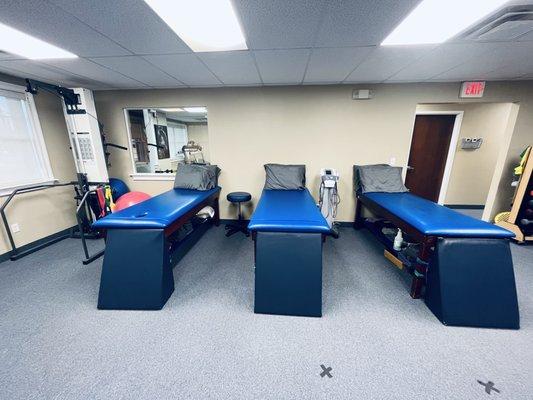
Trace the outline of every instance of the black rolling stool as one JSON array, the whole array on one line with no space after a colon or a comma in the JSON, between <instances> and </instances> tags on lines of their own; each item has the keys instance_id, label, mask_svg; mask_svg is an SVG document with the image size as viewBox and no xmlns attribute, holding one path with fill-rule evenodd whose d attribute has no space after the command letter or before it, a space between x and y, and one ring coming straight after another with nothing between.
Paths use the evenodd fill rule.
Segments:
<instances>
[{"instance_id":1,"label":"black rolling stool","mask_svg":"<svg viewBox=\"0 0 533 400\"><path fill-rule=\"evenodd\" d=\"M251 194L246 192L232 192L227 195L227 200L232 203L238 203L238 220L233 222L229 222L225 227L226 231L226 236L230 236L237 232L241 232L248 236L249 236L249 232L247 228L247 223L243 220L241 210L241 203L251 201Z\"/></svg>"}]
</instances>

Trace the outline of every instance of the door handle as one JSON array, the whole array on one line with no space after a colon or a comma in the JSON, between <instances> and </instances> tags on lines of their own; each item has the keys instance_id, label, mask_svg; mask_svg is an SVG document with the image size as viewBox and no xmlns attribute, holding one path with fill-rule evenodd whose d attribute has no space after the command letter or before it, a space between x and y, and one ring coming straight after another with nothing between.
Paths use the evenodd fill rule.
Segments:
<instances>
[{"instance_id":1,"label":"door handle","mask_svg":"<svg viewBox=\"0 0 533 400\"><path fill-rule=\"evenodd\" d=\"M407 171L411 171L415 169L414 167L410 166L406 166Z\"/></svg>"}]
</instances>

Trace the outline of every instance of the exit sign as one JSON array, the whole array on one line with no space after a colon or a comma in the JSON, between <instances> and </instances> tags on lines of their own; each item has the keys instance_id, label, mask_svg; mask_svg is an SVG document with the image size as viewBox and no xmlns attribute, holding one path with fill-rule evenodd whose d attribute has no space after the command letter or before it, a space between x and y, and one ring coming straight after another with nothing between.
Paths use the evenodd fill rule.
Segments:
<instances>
[{"instance_id":1,"label":"exit sign","mask_svg":"<svg viewBox=\"0 0 533 400\"><path fill-rule=\"evenodd\" d=\"M479 98L483 97L485 86L485 81L472 81L470 82L463 82L461 88L460 94L459 98Z\"/></svg>"}]
</instances>

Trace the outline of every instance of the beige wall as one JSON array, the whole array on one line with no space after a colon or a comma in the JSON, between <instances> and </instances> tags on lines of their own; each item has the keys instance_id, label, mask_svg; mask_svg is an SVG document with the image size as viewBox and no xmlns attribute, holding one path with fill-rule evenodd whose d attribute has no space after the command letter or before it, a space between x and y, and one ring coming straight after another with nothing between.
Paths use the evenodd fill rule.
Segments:
<instances>
[{"instance_id":1,"label":"beige wall","mask_svg":"<svg viewBox=\"0 0 533 400\"><path fill-rule=\"evenodd\" d=\"M516 179L513 176L513 171L520 161L520 155L527 146L533 145L533 99L528 99L526 104L525 100L519 110L515 110L518 114L513 134L509 136L509 140L508 152L500 156L496 169L496 174L501 175L501 179L493 179L489 193L489 199L494 197L493 207L491 211L485 210L484 219L488 219L492 220L497 213L510 210L515 188L511 187L511 182ZM523 105L527 104L527 112Z\"/></svg>"},{"instance_id":2,"label":"beige wall","mask_svg":"<svg viewBox=\"0 0 533 400\"><path fill-rule=\"evenodd\" d=\"M126 107L163 106L170 104L205 104L209 110L209 151L212 162L220 165L223 170L220 181L223 191L221 212L223 218L233 217L235 212L225 200L225 193L236 190L245 190L253 193L255 203L260 195L264 179L263 164L269 162L307 164L308 185L316 199L319 168L327 166L337 168L342 175L339 187L342 198L338 216L340 221L350 221L353 217L354 203L351 180L351 166L355 163L370 163L387 162L395 156L397 165L406 165L416 106L425 103L458 103L458 83L441 84L416 84L240 88L115 91L95 92L98 115L105 125L111 142L129 146L122 109ZM508 209L513 191L511 187L512 170L525 146L533 142L533 82L488 82L484 102L517 102L520 107L513 105L517 118L513 134L508 136L509 153L500 154L501 174L492 182L489 196L495 205L489 214ZM7 214L11 223L19 223L21 230L15 237L16 243L20 246L75 225L73 193L71 188L49 190L21 196L8 207ZM75 179L75 170L59 99L44 92L35 97L37 109L55 177L61 181ZM156 194L169 189L173 184L169 181L133 181L130 177L132 169L129 153L111 149L111 175L124 178L132 189L145 191ZM366 101L351 101L351 90L356 87L373 89L374 99ZM4 230L0 234L0 255L10 250ZM20 80L0 75L0 80L21 85Z\"/></svg>"},{"instance_id":3,"label":"beige wall","mask_svg":"<svg viewBox=\"0 0 533 400\"><path fill-rule=\"evenodd\" d=\"M21 246L75 225L75 203L73 198L74 194L72 186L65 188L57 188L21 195L16 198L7 206L6 213L10 223L18 223L21 231L13 235L17 246ZM68 137L60 100L56 97L43 91L34 97L42 129L54 176L58 180L62 182L74 180L76 176L73 158L69 146ZM0 229L0 255L11 250L3 225ZM0 80L22 85L23 82L0 75ZM4 201L6 197L1 197L0 202Z\"/></svg>"},{"instance_id":4,"label":"beige wall","mask_svg":"<svg viewBox=\"0 0 533 400\"><path fill-rule=\"evenodd\" d=\"M396 156L396 165L406 165L417 104L430 103L457 103L460 84L456 83L437 84L407 84L242 88L142 90L122 91L100 91L95 94L97 112L110 135L109 141L128 146L123 107L160 107L170 104L205 104L209 111L210 160L222 168L220 183L223 188L221 212L223 218L235 217L224 198L229 191L243 190L252 192L254 204L258 200L264 180L263 164L268 162L289 163L303 163L307 165L308 186L316 199L318 184L318 173L321 167L334 167L342 174L339 189L342 200L338 215L340 221L352 221L354 210L354 199L352 191L352 164L357 163L384 163ZM533 139L533 82L488 82L484 102L520 102L515 132L511 142L511 150L523 147L524 143ZM113 166L109 174L125 179L131 188L156 194L169 189L173 184L168 181L133 181L129 176L132 171L129 155L124 152L113 152ZM351 101L351 90L356 87L373 89L374 98L366 101ZM498 205L501 199L510 196L507 186L502 184L494 199ZM504 163L511 164L514 155L510 154Z\"/></svg>"},{"instance_id":5,"label":"beige wall","mask_svg":"<svg viewBox=\"0 0 533 400\"><path fill-rule=\"evenodd\" d=\"M416 111L463 111L463 117L456 147L447 191L444 204L457 205L485 205L499 153L502 147L510 114L512 103L479 103L477 104L441 104L419 105ZM461 149L461 139L467 137L480 137L484 139L481 148L474 150Z\"/></svg>"}]
</instances>

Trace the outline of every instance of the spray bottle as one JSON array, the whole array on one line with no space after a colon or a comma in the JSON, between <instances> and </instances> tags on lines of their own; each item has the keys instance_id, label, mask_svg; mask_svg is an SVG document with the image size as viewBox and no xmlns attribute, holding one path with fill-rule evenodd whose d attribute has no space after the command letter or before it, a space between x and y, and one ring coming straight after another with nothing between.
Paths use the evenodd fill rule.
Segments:
<instances>
[{"instance_id":1,"label":"spray bottle","mask_svg":"<svg viewBox=\"0 0 533 400\"><path fill-rule=\"evenodd\" d=\"M393 249L397 251L400 251L402 247L403 241L402 231L399 228L394 240Z\"/></svg>"}]
</instances>

